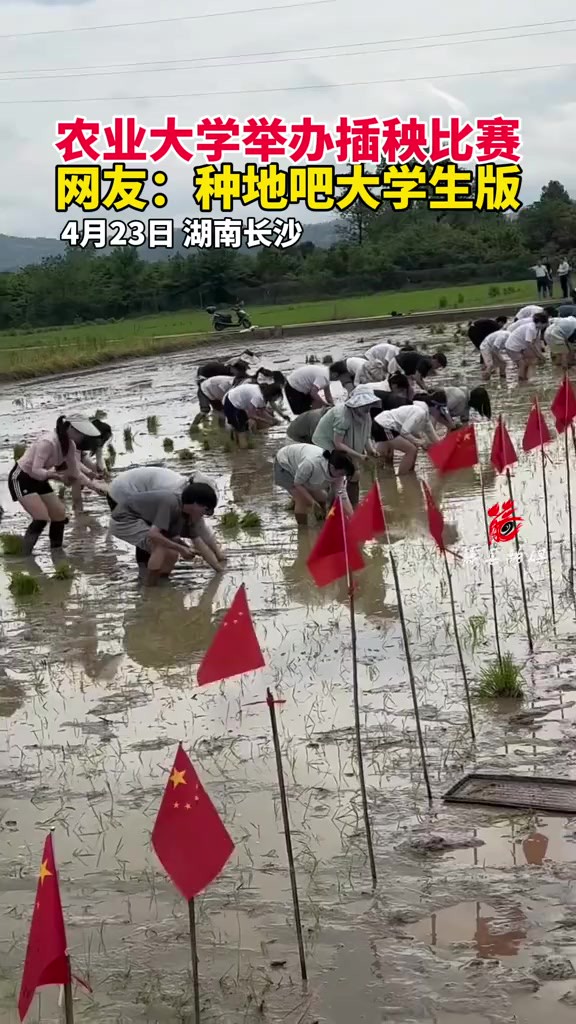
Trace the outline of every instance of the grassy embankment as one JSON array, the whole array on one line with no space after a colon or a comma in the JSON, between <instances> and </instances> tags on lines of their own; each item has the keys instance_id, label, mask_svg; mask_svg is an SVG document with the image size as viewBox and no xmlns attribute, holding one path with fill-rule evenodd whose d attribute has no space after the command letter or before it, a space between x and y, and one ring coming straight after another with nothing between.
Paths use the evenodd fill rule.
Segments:
<instances>
[{"instance_id":1,"label":"grassy embankment","mask_svg":"<svg viewBox=\"0 0 576 1024\"><path fill-rule=\"evenodd\" d=\"M226 331L217 336L212 330L209 316L198 309L105 323L45 329L25 332L0 332L0 379L22 379L95 366L119 359L187 349L213 338L226 345ZM398 292L385 292L364 296L289 305L254 307L249 310L255 326L268 327L388 315L394 310L404 314L506 303L517 304L534 301L534 281L498 284L499 294L494 295L495 287L488 284Z\"/></svg>"}]
</instances>

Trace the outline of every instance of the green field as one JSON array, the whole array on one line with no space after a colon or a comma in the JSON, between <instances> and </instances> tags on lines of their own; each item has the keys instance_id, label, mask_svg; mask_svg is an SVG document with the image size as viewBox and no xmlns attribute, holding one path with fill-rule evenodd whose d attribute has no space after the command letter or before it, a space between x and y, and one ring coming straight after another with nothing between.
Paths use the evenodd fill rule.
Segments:
<instances>
[{"instance_id":1,"label":"green field","mask_svg":"<svg viewBox=\"0 0 576 1024\"><path fill-rule=\"evenodd\" d=\"M226 331L219 335L212 332L209 315L197 309L98 324L90 324L23 332L0 332L0 377L4 379L30 377L99 365L116 359L149 355L159 352L190 348L212 337L225 344ZM500 304L521 304L535 300L535 286L533 281L487 285L455 286L414 291L391 292L298 304L256 307L248 310L255 326L268 327L389 315L393 310L404 314ZM493 294L496 286L500 293Z\"/></svg>"}]
</instances>

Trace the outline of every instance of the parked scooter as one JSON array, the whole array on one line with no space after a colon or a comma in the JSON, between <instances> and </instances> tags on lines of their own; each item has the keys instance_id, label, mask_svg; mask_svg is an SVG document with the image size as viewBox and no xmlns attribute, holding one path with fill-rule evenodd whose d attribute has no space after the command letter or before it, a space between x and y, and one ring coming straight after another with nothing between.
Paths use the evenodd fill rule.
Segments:
<instances>
[{"instance_id":1,"label":"parked scooter","mask_svg":"<svg viewBox=\"0 0 576 1024\"><path fill-rule=\"evenodd\" d=\"M218 310L214 306L208 307L206 311L212 316L212 323L215 330L219 332L228 329L233 329L238 328L243 329L251 329L253 325L244 308L240 305L234 305L230 313ZM236 318L234 320L234 313Z\"/></svg>"}]
</instances>

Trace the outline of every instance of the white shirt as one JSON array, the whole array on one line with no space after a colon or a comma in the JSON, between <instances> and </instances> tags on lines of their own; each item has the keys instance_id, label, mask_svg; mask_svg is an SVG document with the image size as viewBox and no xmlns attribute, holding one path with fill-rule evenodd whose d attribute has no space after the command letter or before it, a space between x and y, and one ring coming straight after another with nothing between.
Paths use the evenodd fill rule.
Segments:
<instances>
[{"instance_id":1,"label":"white shirt","mask_svg":"<svg viewBox=\"0 0 576 1024\"><path fill-rule=\"evenodd\" d=\"M320 448L316 445L303 443L295 443L283 447L276 453L276 462L294 478L294 483L305 487L309 490L327 490L334 487L337 491L343 491L345 484L345 478L334 479L330 474L328 462Z\"/></svg>"},{"instance_id":2,"label":"white shirt","mask_svg":"<svg viewBox=\"0 0 576 1024\"><path fill-rule=\"evenodd\" d=\"M570 264L566 261L562 261L558 267L558 275L565 276L570 272Z\"/></svg>"},{"instance_id":3,"label":"white shirt","mask_svg":"<svg viewBox=\"0 0 576 1024\"><path fill-rule=\"evenodd\" d=\"M330 374L329 367L321 364L307 364L289 373L287 379L287 383L296 390L304 394L311 394L313 387L321 391L330 385Z\"/></svg>"},{"instance_id":4,"label":"white shirt","mask_svg":"<svg viewBox=\"0 0 576 1024\"><path fill-rule=\"evenodd\" d=\"M203 381L200 386L200 389L207 398L213 401L222 401L226 393L230 390L234 383L234 377L221 375L209 378Z\"/></svg>"},{"instance_id":5,"label":"white shirt","mask_svg":"<svg viewBox=\"0 0 576 1024\"><path fill-rule=\"evenodd\" d=\"M346 366L349 373L356 378L368 361L367 359L360 357L350 357L346 359Z\"/></svg>"},{"instance_id":6,"label":"white shirt","mask_svg":"<svg viewBox=\"0 0 576 1024\"><path fill-rule=\"evenodd\" d=\"M447 397L447 407L451 415L456 418L468 420L469 410L469 401L470 389L465 387L449 386L444 389Z\"/></svg>"},{"instance_id":7,"label":"white shirt","mask_svg":"<svg viewBox=\"0 0 576 1024\"><path fill-rule=\"evenodd\" d=\"M375 417L375 422L387 429L395 430L404 435L409 434L417 437L424 434L430 440L434 442L438 440L432 424L428 407L426 403L415 401L412 405L402 406L396 409L384 411Z\"/></svg>"},{"instance_id":8,"label":"white shirt","mask_svg":"<svg viewBox=\"0 0 576 1024\"><path fill-rule=\"evenodd\" d=\"M531 267L535 272L536 277L539 278L546 277L548 272L545 266L541 264Z\"/></svg>"},{"instance_id":9,"label":"white shirt","mask_svg":"<svg viewBox=\"0 0 576 1024\"><path fill-rule=\"evenodd\" d=\"M487 351L498 351L505 347L508 338L510 333L507 329L502 329L488 335L482 342L480 346L480 352Z\"/></svg>"},{"instance_id":10,"label":"white shirt","mask_svg":"<svg viewBox=\"0 0 576 1024\"><path fill-rule=\"evenodd\" d=\"M539 338L540 332L536 324L530 319L523 319L510 334L506 342L506 349L517 352L522 352L526 350Z\"/></svg>"},{"instance_id":11,"label":"white shirt","mask_svg":"<svg viewBox=\"0 0 576 1024\"><path fill-rule=\"evenodd\" d=\"M370 348L365 354L367 360L377 360L383 363L387 366L390 361L399 353L400 349L399 347L389 343L379 343Z\"/></svg>"},{"instance_id":12,"label":"white shirt","mask_svg":"<svg viewBox=\"0 0 576 1024\"><path fill-rule=\"evenodd\" d=\"M576 317L571 316L562 318L556 318L551 321L545 333L545 341L561 339L567 341L576 331Z\"/></svg>"},{"instance_id":13,"label":"white shirt","mask_svg":"<svg viewBox=\"0 0 576 1024\"><path fill-rule=\"evenodd\" d=\"M544 312L543 307L536 305L527 305L519 310L516 315L515 320L518 321L531 318L535 314Z\"/></svg>"},{"instance_id":14,"label":"white shirt","mask_svg":"<svg viewBox=\"0 0 576 1024\"><path fill-rule=\"evenodd\" d=\"M258 408L265 408L266 402L258 385L250 383L244 383L232 388L228 391L226 396L235 408L247 412L251 407Z\"/></svg>"},{"instance_id":15,"label":"white shirt","mask_svg":"<svg viewBox=\"0 0 576 1024\"><path fill-rule=\"evenodd\" d=\"M109 488L109 497L118 504L122 504L131 496L144 493L149 491L168 490L178 493L192 480L199 483L206 483L216 489L212 479L199 472L192 474L190 478L164 467L156 466L145 466L127 470L121 473L114 479Z\"/></svg>"}]
</instances>

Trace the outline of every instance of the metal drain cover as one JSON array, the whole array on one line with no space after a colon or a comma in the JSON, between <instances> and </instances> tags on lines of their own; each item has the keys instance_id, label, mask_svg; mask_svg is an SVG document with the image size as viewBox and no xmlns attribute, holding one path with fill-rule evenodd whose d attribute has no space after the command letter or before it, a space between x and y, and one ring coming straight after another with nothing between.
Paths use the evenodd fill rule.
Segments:
<instances>
[{"instance_id":1,"label":"metal drain cover","mask_svg":"<svg viewBox=\"0 0 576 1024\"><path fill-rule=\"evenodd\" d=\"M505 774L497 774L477 772L467 775L453 786L444 796L445 802L454 803L479 804L544 811L569 815L576 814L576 780Z\"/></svg>"}]
</instances>

